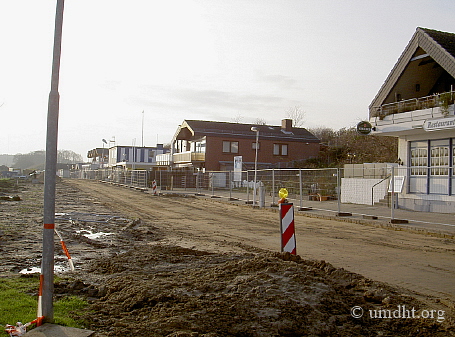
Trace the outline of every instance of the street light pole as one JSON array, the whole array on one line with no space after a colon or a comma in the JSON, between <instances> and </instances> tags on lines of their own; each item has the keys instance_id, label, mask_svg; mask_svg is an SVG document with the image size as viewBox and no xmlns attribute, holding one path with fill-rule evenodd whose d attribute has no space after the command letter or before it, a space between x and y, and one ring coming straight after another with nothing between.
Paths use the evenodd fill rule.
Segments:
<instances>
[{"instance_id":1,"label":"street light pole","mask_svg":"<svg viewBox=\"0 0 455 337\"><path fill-rule=\"evenodd\" d=\"M104 144L108 145L107 144L107 141L104 139L102 139L103 146L102 155L102 161L100 161L101 165L100 164L101 168L104 168L105 159L104 152L105 152L104 149Z\"/></svg>"},{"instance_id":2,"label":"street light pole","mask_svg":"<svg viewBox=\"0 0 455 337\"><path fill-rule=\"evenodd\" d=\"M59 94L58 90L60 62L64 0L57 0L55 23L53 55L51 86L51 90L49 95L47 123L46 152L45 181L44 187L43 238L43 248L41 267L40 285L41 301L38 306L38 318L48 322L53 322L54 316L53 310L54 276L54 250L55 206L55 195L57 152L58 124L59 110Z\"/></svg>"},{"instance_id":3,"label":"street light pole","mask_svg":"<svg viewBox=\"0 0 455 337\"><path fill-rule=\"evenodd\" d=\"M253 198L253 206L254 208L256 204L257 180L257 171L258 151L258 142L259 132L258 128L253 126L252 128L251 126L251 131L256 132L255 154L255 166L254 170L255 170L254 175L254 179Z\"/></svg>"}]
</instances>

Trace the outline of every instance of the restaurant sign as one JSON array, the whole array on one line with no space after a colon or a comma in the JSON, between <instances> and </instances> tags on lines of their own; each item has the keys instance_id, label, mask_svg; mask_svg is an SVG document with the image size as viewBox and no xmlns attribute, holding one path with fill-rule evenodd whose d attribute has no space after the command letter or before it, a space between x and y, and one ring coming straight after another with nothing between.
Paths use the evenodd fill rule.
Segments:
<instances>
[{"instance_id":1,"label":"restaurant sign","mask_svg":"<svg viewBox=\"0 0 455 337\"><path fill-rule=\"evenodd\" d=\"M439 130L450 129L455 128L455 118L453 117L451 118L444 118L428 120L425 120L423 127L425 131L430 131Z\"/></svg>"}]
</instances>

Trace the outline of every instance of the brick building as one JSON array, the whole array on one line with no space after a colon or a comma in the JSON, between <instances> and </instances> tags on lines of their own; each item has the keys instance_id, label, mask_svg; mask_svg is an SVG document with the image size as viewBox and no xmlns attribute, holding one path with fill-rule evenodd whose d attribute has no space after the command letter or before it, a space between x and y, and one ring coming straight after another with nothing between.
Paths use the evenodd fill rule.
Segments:
<instances>
[{"instance_id":1,"label":"brick building","mask_svg":"<svg viewBox=\"0 0 455 337\"><path fill-rule=\"evenodd\" d=\"M284 119L281 126L277 126L219 122L192 120L186 120L179 126L171 143L170 164L174 169L196 169L212 171L232 170L234 165L234 157L241 155L244 169L250 169L254 167L256 148L256 131L251 131L254 126L258 133L258 168L285 167L292 165L293 161L305 160L317 156L319 151L319 139L304 128L297 128L292 126L292 120Z\"/></svg>"}]
</instances>

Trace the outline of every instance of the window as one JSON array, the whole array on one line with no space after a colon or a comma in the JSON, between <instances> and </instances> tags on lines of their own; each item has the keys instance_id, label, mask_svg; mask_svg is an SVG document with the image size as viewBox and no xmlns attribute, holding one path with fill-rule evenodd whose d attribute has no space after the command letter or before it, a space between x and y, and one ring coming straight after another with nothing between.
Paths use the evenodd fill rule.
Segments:
<instances>
[{"instance_id":1,"label":"window","mask_svg":"<svg viewBox=\"0 0 455 337\"><path fill-rule=\"evenodd\" d=\"M206 141L204 138L203 140L197 141L194 144L194 152L201 153L205 153L206 151Z\"/></svg>"},{"instance_id":2,"label":"window","mask_svg":"<svg viewBox=\"0 0 455 337\"><path fill-rule=\"evenodd\" d=\"M274 144L273 147L273 155L282 156L287 156L288 154L288 145L286 144Z\"/></svg>"},{"instance_id":3,"label":"window","mask_svg":"<svg viewBox=\"0 0 455 337\"><path fill-rule=\"evenodd\" d=\"M258 142L259 143L253 142L252 145L252 149L255 150L256 149L256 145L257 143L257 148L259 151L260 147L260 143Z\"/></svg>"},{"instance_id":4,"label":"window","mask_svg":"<svg viewBox=\"0 0 455 337\"><path fill-rule=\"evenodd\" d=\"M428 153L427 142L411 142L411 149L410 153L411 157L410 159L411 165L411 175L416 176L427 175L428 158L427 151Z\"/></svg>"},{"instance_id":5,"label":"window","mask_svg":"<svg viewBox=\"0 0 455 337\"><path fill-rule=\"evenodd\" d=\"M223 147L222 152L225 153L238 153L239 149L239 143L236 141L223 141Z\"/></svg>"},{"instance_id":6,"label":"window","mask_svg":"<svg viewBox=\"0 0 455 337\"><path fill-rule=\"evenodd\" d=\"M448 147L432 147L431 152L431 175L447 175L448 173L448 164L449 156Z\"/></svg>"},{"instance_id":7,"label":"window","mask_svg":"<svg viewBox=\"0 0 455 337\"><path fill-rule=\"evenodd\" d=\"M454 143L455 139L441 139L437 140L415 141L410 142L410 168L409 193L438 194L446 194L453 195L455 191L453 187L455 180L454 172L455 158L454 160L455 150Z\"/></svg>"}]
</instances>

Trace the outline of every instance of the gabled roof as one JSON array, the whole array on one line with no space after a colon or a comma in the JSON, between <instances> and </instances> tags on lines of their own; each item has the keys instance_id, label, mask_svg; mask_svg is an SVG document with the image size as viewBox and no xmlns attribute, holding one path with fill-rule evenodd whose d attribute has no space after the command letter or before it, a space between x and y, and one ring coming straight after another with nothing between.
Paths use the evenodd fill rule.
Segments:
<instances>
[{"instance_id":1,"label":"gabled roof","mask_svg":"<svg viewBox=\"0 0 455 337\"><path fill-rule=\"evenodd\" d=\"M196 139L203 136L224 137L249 138L255 139L256 135L255 132L251 131L251 127L256 127L259 131L260 139L270 139L296 141L314 143L319 143L320 141L317 137L304 128L298 128L292 127L290 131L285 131L281 126L277 126L250 124L233 123L225 122L219 122L195 120L184 120L184 121L177 131L173 139Z\"/></svg>"},{"instance_id":2,"label":"gabled roof","mask_svg":"<svg viewBox=\"0 0 455 337\"><path fill-rule=\"evenodd\" d=\"M390 73L374 99L370 105L370 115L373 108L381 105L388 96L410 62L427 57L432 59L450 75L455 78L455 34L418 27L415 33ZM417 54L419 47L424 53Z\"/></svg>"}]
</instances>

